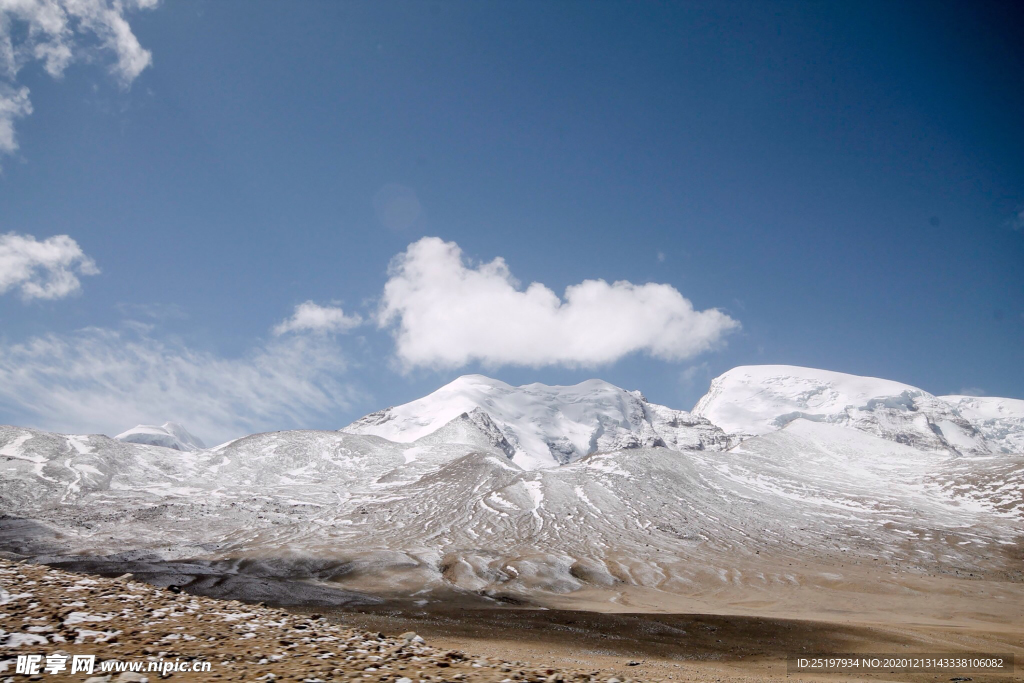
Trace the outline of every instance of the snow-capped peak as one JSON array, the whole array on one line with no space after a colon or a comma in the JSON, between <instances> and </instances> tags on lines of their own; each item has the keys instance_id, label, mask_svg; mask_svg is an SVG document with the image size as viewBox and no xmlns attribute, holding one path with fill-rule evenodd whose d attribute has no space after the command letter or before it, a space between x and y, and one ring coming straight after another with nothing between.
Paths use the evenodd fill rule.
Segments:
<instances>
[{"instance_id":1,"label":"snow-capped peak","mask_svg":"<svg viewBox=\"0 0 1024 683\"><path fill-rule=\"evenodd\" d=\"M415 401L368 415L340 430L347 433L377 435L396 442L408 443L429 435L464 414L484 432L491 434L495 446L510 454L514 462L528 470L567 463L594 452L645 446L668 446L674 448L726 448L729 440L708 422L687 413L648 403L639 392L629 392L601 380L589 380L573 386L550 386L538 383L517 387L480 375L466 375Z\"/></svg>"},{"instance_id":2,"label":"snow-capped peak","mask_svg":"<svg viewBox=\"0 0 1024 683\"><path fill-rule=\"evenodd\" d=\"M165 447L181 451L195 451L205 449L204 443L197 437L188 432L182 425L172 422L167 422L162 425L139 425L113 437L117 440L127 442Z\"/></svg>"},{"instance_id":3,"label":"snow-capped peak","mask_svg":"<svg viewBox=\"0 0 1024 683\"><path fill-rule=\"evenodd\" d=\"M799 418L852 427L895 441L927 450L944 450L965 453L984 453L990 450L981 432L958 409L954 402L944 400L916 387L889 380L795 366L766 365L736 367L713 380L709 391L693 409L695 414L706 418L732 436L741 438L763 434L779 429Z\"/></svg>"}]
</instances>

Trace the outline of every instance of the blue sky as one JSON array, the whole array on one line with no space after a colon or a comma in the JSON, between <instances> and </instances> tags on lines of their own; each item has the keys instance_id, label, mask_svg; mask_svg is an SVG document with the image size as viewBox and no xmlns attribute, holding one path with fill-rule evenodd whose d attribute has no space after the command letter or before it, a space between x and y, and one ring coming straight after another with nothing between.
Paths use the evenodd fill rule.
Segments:
<instances>
[{"instance_id":1,"label":"blue sky","mask_svg":"<svg viewBox=\"0 0 1024 683\"><path fill-rule=\"evenodd\" d=\"M0 235L0 402L0 421L62 430L114 432L140 422L181 421L209 442L257 429L342 426L366 412L417 398L463 373L481 372L512 383L573 383L597 376L677 408L691 408L715 375L741 364L784 363L885 377L941 394L963 391L1024 398L1024 55L1019 38L1021 11L1011 3L815 3L183 2L127 1L121 14L134 40L111 29L108 0L89 0L95 14L65 15L62 30L32 38L43 14L6 11L14 57L0 67ZM609 285L580 288L577 303L565 300L566 288L596 279ZM40 0L39 9L64 10L62 0Z\"/></svg>"}]
</instances>

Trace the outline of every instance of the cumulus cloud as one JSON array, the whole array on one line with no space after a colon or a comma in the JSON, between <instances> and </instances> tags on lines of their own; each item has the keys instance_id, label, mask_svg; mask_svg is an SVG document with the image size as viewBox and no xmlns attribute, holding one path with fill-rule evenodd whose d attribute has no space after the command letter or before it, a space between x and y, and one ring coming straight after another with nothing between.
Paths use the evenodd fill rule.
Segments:
<instances>
[{"instance_id":1,"label":"cumulus cloud","mask_svg":"<svg viewBox=\"0 0 1024 683\"><path fill-rule=\"evenodd\" d=\"M0 153L13 153L18 147L14 131L14 121L32 113L28 88L16 84L19 71L28 63L39 62L51 77L60 78L68 66L77 59L93 60L97 54L110 54L114 58L109 68L113 75L123 87L127 87L152 61L151 53L142 47L124 15L133 10L154 8L158 0L0 0L0 76L5 82L0 82Z\"/></svg>"},{"instance_id":2,"label":"cumulus cloud","mask_svg":"<svg viewBox=\"0 0 1024 683\"><path fill-rule=\"evenodd\" d=\"M142 327L125 330L89 328L67 335L47 334L16 345L0 345L0 411L17 423L60 432L100 432L113 435L137 424L158 424L168 420L179 422L211 444L255 432L275 429L308 427L317 420L324 421L347 409L357 394L338 379L347 367L342 351L330 338L321 336L293 336L255 347L239 357L227 358L177 342L157 340Z\"/></svg>"},{"instance_id":3,"label":"cumulus cloud","mask_svg":"<svg viewBox=\"0 0 1024 683\"><path fill-rule=\"evenodd\" d=\"M279 336L291 332L307 331L312 332L346 332L362 324L362 318L358 315L347 316L340 307L328 306L321 306L311 301L307 301L296 306L293 315L274 327L274 334Z\"/></svg>"},{"instance_id":4,"label":"cumulus cloud","mask_svg":"<svg viewBox=\"0 0 1024 683\"><path fill-rule=\"evenodd\" d=\"M94 275L100 272L93 260L85 254L75 240L66 235L55 236L39 242L34 236L9 233L0 236L0 295L12 289L19 289L23 300L42 299L59 299L78 292L81 287L78 275Z\"/></svg>"},{"instance_id":5,"label":"cumulus cloud","mask_svg":"<svg viewBox=\"0 0 1024 683\"><path fill-rule=\"evenodd\" d=\"M698 312L678 290L666 284L634 284L624 281L587 280L567 288L562 298L540 282L521 289L502 257L476 266L467 265L458 244L431 237L417 241L393 260L377 317L378 325L392 329L398 360L406 367L455 368L478 360L487 366L518 365L535 367L553 365L590 367L610 363L628 354L642 352L659 359L677 362L718 346L725 335L739 328L738 322L716 308Z\"/></svg>"}]
</instances>

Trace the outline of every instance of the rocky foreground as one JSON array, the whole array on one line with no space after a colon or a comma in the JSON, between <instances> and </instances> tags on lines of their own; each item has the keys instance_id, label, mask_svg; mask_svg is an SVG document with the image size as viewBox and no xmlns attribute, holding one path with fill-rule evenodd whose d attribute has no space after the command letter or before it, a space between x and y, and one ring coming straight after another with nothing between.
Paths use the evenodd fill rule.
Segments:
<instances>
[{"instance_id":1,"label":"rocky foreground","mask_svg":"<svg viewBox=\"0 0 1024 683\"><path fill-rule=\"evenodd\" d=\"M315 615L297 615L278 609L188 595L173 587L166 589L135 581L128 575L113 579L75 574L43 566L0 560L0 680L13 683L26 680L138 683L167 679L182 681L387 681L398 683L437 681L578 681L618 683L618 679L592 671L555 670L431 647L413 632L392 636L352 629ZM93 673L71 672L71 655L96 655ZM42 655L37 674L17 672L17 655ZM103 668L137 662L142 673ZM50 663L65 667L53 673L44 669Z\"/></svg>"}]
</instances>

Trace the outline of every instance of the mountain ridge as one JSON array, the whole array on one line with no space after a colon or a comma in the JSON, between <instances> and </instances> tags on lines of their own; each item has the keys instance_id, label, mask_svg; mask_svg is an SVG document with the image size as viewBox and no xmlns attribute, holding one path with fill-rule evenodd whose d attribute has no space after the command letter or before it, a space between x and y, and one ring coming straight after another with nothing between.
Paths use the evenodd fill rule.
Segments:
<instances>
[{"instance_id":1,"label":"mountain ridge","mask_svg":"<svg viewBox=\"0 0 1024 683\"><path fill-rule=\"evenodd\" d=\"M848 427L921 449L968 455L1024 453L1024 400L991 397L935 396L919 388L890 380L796 366L739 366L712 380L709 390L689 412L649 402L640 391L627 391L597 378L566 387L532 383L517 387L480 375L465 375L417 400L368 414L338 431L356 434L374 434L401 443L421 438L463 414L475 421L492 442L525 469L564 465L594 453L622 449L663 446L675 450L726 450L749 438L781 429L796 418ZM581 407L591 412L580 416Z\"/></svg>"},{"instance_id":2,"label":"mountain ridge","mask_svg":"<svg viewBox=\"0 0 1024 683\"><path fill-rule=\"evenodd\" d=\"M400 443L415 441L464 414L492 438L492 442L522 468L533 469L567 464L591 453L629 448L665 446L673 448L723 450L729 446L729 438L707 420L682 411L651 403L638 391L627 391L602 380L593 379L570 386L552 386L536 383L516 387L481 375L464 375L419 400L372 413L339 430L346 433L378 435Z\"/></svg>"},{"instance_id":3,"label":"mountain ridge","mask_svg":"<svg viewBox=\"0 0 1024 683\"><path fill-rule=\"evenodd\" d=\"M1010 400L973 400L961 406L978 427L974 450L953 448L928 426L947 427L940 417L968 420L957 405L911 388L801 368L763 368L765 393L725 421L735 437L699 416L649 403L641 395L598 381L567 388L527 385L526 390L476 377L469 395L458 385L420 413L391 409L361 424L408 427L401 442L376 434L305 430L253 434L206 450L180 451L93 435L64 435L0 425L0 551L48 562L93 562L130 572L134 566L167 566L175 584L203 590L226 576L242 585L265 577L309 582L328 589L381 591L429 600L452 588L485 596L530 596L633 586L682 595L715 595L741 587L757 600L789 586L842 590L844 567L891 567L894 576L976 575L1007 583L1006 605L1017 604L1024 519L1024 453L1002 452L1018 439L1018 404ZM724 379L703 408L716 415L750 392L755 372L745 368ZM515 455L529 441L572 447L575 459L545 467L520 466ZM687 447L709 436L729 439L727 449Z\"/></svg>"}]
</instances>

